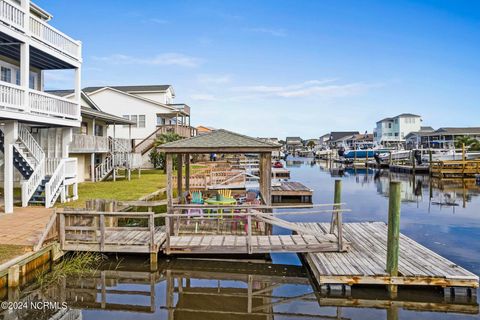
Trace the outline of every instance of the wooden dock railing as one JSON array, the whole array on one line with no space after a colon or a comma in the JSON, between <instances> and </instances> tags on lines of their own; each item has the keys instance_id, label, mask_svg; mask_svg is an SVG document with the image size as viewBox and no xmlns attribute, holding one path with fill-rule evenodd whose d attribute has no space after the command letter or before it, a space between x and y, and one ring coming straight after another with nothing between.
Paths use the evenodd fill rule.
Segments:
<instances>
[{"instance_id":1,"label":"wooden dock railing","mask_svg":"<svg viewBox=\"0 0 480 320\"><path fill-rule=\"evenodd\" d=\"M87 211L58 211L59 219L59 239L62 250L79 251L120 252L130 252L157 253L162 241L160 232L160 238L156 237L157 231L154 223L155 213L151 212L109 212Z\"/></svg>"},{"instance_id":2,"label":"wooden dock railing","mask_svg":"<svg viewBox=\"0 0 480 320\"><path fill-rule=\"evenodd\" d=\"M275 209L281 209L298 208L294 206L285 206L275 207L264 205L254 205L250 206L240 205L225 206L211 205L194 205L190 204L180 205L174 205L173 213L163 215L165 219L166 242L164 248L168 255L172 248L171 238L188 235L199 236L212 235L216 236L227 235L242 236L246 237L246 249L247 253L252 254L252 240L253 236L270 235L265 233L268 228L265 226L277 226L291 230L296 234L302 235L303 234L316 236L320 233L312 233L312 231L299 226L295 223L278 218L278 216L296 216L329 213L333 213L336 218L332 224L331 233L336 239L336 251L344 251L344 246L342 216L342 212L349 212L349 209L342 209L343 203L325 204L310 206L316 208L312 211L305 211L271 212ZM244 229L237 227L239 223L244 223ZM322 207L333 207L332 209L317 209ZM199 233L198 231L198 225L201 225Z\"/></svg>"}]
</instances>

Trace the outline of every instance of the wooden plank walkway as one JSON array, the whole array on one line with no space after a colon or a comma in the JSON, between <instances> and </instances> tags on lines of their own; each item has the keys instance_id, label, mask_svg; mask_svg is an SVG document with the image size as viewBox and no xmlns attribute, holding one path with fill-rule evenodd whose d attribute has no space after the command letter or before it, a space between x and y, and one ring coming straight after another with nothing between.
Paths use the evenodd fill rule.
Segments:
<instances>
[{"instance_id":1,"label":"wooden plank walkway","mask_svg":"<svg viewBox=\"0 0 480 320\"><path fill-rule=\"evenodd\" d=\"M464 287L479 288L479 277L454 263L430 250L400 233L399 272L399 276L391 277L385 271L387 247L387 225L382 222L367 222L365 223L344 223L344 234L345 240L350 242L350 247L347 252L313 253L308 253L304 255L306 261L319 285L332 284L344 284L351 285L358 284L381 285L389 284L404 285L438 286L455 287ZM302 227L318 231L320 234L328 232L329 224L325 223L300 223Z\"/></svg>"},{"instance_id":2,"label":"wooden plank walkway","mask_svg":"<svg viewBox=\"0 0 480 320\"><path fill-rule=\"evenodd\" d=\"M334 251L338 250L338 245L336 236L332 234L320 234L316 235L285 235L251 236L251 244L250 253L292 252L296 253L303 252ZM170 253L176 254L244 254L249 252L247 241L247 236L217 235L184 235L180 236L172 236L170 239Z\"/></svg>"}]
</instances>

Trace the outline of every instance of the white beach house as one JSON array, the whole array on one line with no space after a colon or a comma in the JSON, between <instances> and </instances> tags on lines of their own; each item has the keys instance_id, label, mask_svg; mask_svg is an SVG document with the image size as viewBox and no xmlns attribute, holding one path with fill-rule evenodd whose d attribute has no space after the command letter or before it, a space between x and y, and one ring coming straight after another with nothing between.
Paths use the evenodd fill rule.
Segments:
<instances>
[{"instance_id":1,"label":"white beach house","mask_svg":"<svg viewBox=\"0 0 480 320\"><path fill-rule=\"evenodd\" d=\"M405 138L409 133L413 132L420 131L422 121L421 116L413 114L408 113L404 113L390 118L385 118L377 122L376 123L376 127L374 129L374 138L378 145L388 145L405 144Z\"/></svg>"},{"instance_id":2,"label":"white beach house","mask_svg":"<svg viewBox=\"0 0 480 320\"><path fill-rule=\"evenodd\" d=\"M27 0L0 0L0 122L1 126L0 141L0 150L2 154L4 212L9 213L13 212L15 185L21 188L21 205L26 206L30 203L45 204L48 208L59 198L64 202L67 198L70 189L73 193L73 198L77 197L77 159L69 157L69 145L72 139L73 128L79 127L81 122L81 110L80 106L81 82L82 46L80 42L73 39L49 25L48 21L52 18L50 14ZM74 87L74 99L70 100L44 92L46 71L71 69L72 83Z\"/></svg>"},{"instance_id":3,"label":"white beach house","mask_svg":"<svg viewBox=\"0 0 480 320\"><path fill-rule=\"evenodd\" d=\"M90 99L103 111L126 119L133 122L133 125L114 125L108 127L108 134L115 137L134 140L134 151L144 156L144 167L149 165L148 153L152 149L154 141L159 134L170 132L178 133L182 137L187 138L196 135L196 129L190 125L190 107L185 104L173 104L175 94L172 85L139 85L137 86L118 86L88 87L83 89Z\"/></svg>"}]
</instances>

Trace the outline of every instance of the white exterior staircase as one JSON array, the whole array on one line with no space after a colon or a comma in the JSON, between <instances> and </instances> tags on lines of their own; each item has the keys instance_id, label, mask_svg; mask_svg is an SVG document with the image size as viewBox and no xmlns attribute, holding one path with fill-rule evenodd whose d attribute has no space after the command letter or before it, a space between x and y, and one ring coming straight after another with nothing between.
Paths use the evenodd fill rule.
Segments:
<instances>
[{"instance_id":1,"label":"white exterior staircase","mask_svg":"<svg viewBox=\"0 0 480 320\"><path fill-rule=\"evenodd\" d=\"M65 159L56 159L46 158L45 153L39 144L31 134L28 127L22 124L18 124L18 138L13 145L14 157L14 166L20 173L23 179L21 183L21 194L22 206L25 207L30 204L35 205L45 205L47 208L52 206L61 194L65 195L65 188L66 182L72 182L72 179L76 179L76 159L67 158ZM0 127L0 151L4 152L4 132ZM74 169L70 168L70 172L65 171L66 164L75 160ZM3 158L1 166L5 165ZM65 201L64 195L61 202Z\"/></svg>"},{"instance_id":2,"label":"white exterior staircase","mask_svg":"<svg viewBox=\"0 0 480 320\"><path fill-rule=\"evenodd\" d=\"M119 140L109 137L109 147L110 151L108 155L102 162L95 167L94 173L95 177L95 181L102 181L106 180L109 176L113 174L115 170L120 168L131 169L138 168L141 164L141 154L132 152L131 148L128 148L125 144L119 143Z\"/></svg>"}]
</instances>

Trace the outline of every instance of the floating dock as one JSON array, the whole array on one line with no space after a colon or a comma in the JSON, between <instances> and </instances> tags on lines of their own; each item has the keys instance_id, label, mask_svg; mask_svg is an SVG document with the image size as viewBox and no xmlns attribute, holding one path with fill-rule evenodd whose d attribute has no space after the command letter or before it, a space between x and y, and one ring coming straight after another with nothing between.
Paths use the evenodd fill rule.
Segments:
<instances>
[{"instance_id":1,"label":"floating dock","mask_svg":"<svg viewBox=\"0 0 480 320\"><path fill-rule=\"evenodd\" d=\"M313 190L302 184L303 183L289 181L285 181L280 183L280 185L275 185L271 187L272 203L312 203Z\"/></svg>"},{"instance_id":2,"label":"floating dock","mask_svg":"<svg viewBox=\"0 0 480 320\"><path fill-rule=\"evenodd\" d=\"M349 250L345 252L305 253L304 257L317 282L320 286L325 285L337 284L350 286L358 284L367 285L406 285L452 287L479 288L479 277L454 263L430 250L400 233L399 272L398 277L392 277L386 272L387 248L387 225L382 222L363 222L361 223L344 223L344 239L349 242ZM328 233L330 224L325 223L301 223L302 228L314 230L320 234Z\"/></svg>"}]
</instances>

